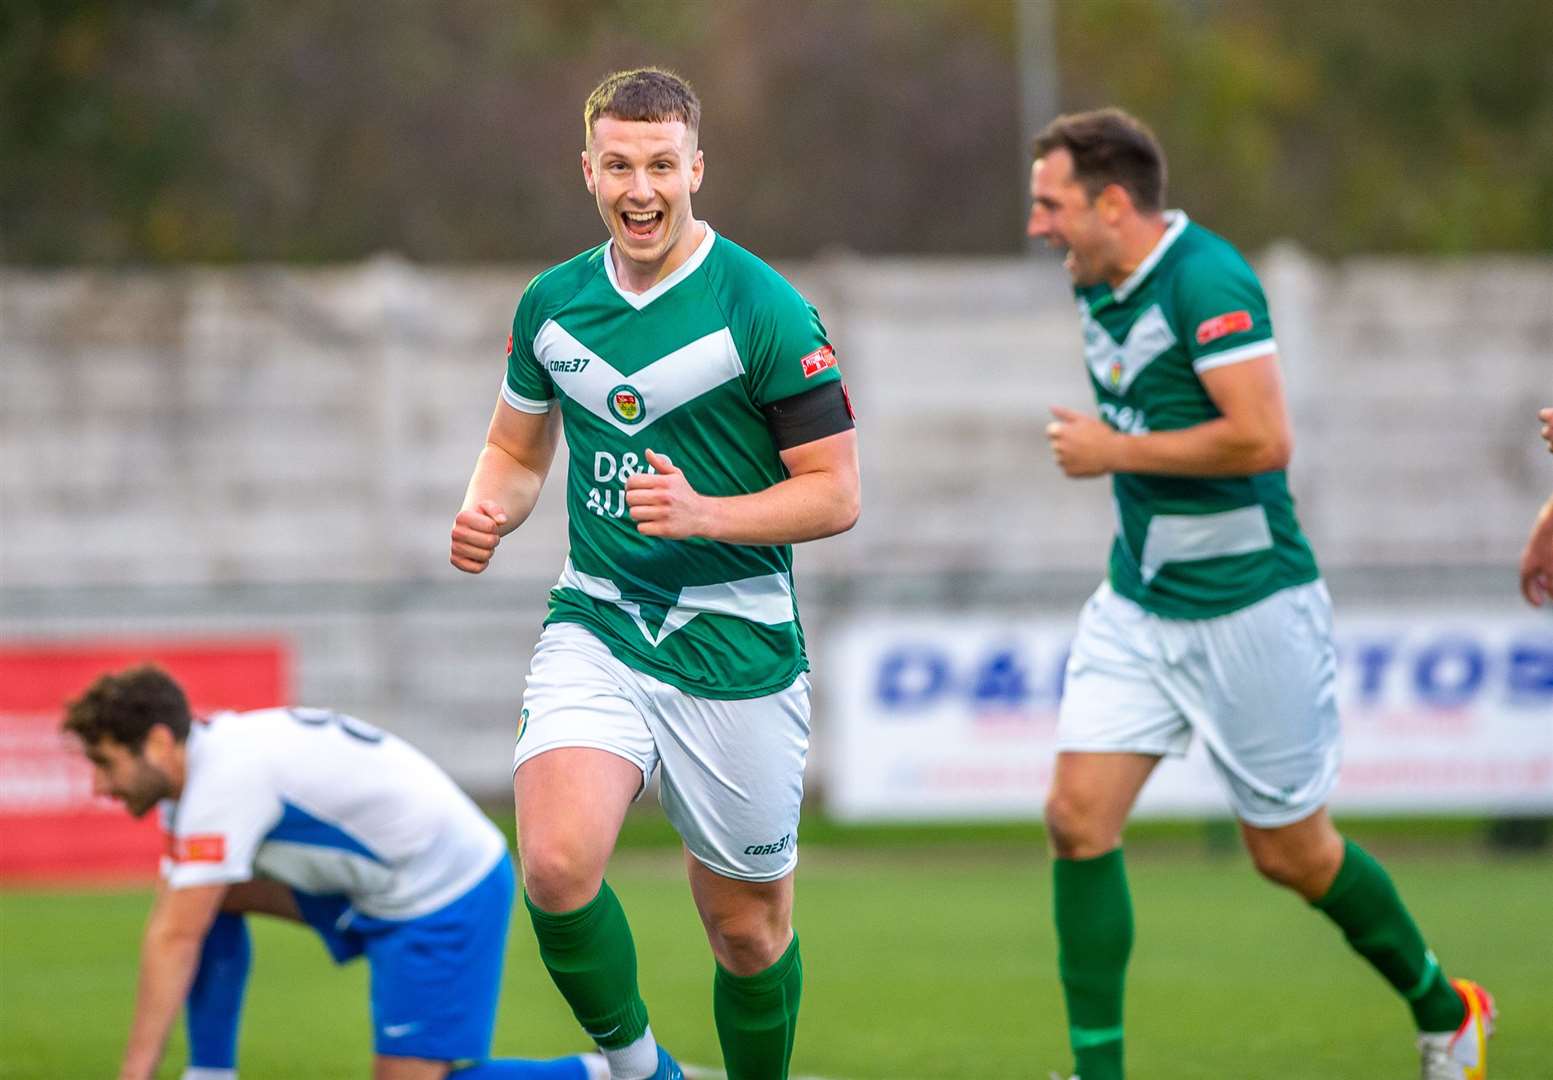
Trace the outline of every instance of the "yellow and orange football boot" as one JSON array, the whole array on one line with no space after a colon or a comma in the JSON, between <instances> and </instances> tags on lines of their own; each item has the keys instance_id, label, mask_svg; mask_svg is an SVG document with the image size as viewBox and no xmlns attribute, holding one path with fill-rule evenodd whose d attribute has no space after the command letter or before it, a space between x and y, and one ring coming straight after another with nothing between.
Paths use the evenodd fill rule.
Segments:
<instances>
[{"instance_id":1,"label":"yellow and orange football boot","mask_svg":"<svg viewBox=\"0 0 1553 1080\"><path fill-rule=\"evenodd\" d=\"M1497 1018L1497 1011L1493 997L1484 988L1468 979L1451 979L1452 986L1462 998L1466 1011L1465 1019L1455 1032L1423 1034L1418 1037L1422 1080L1487 1080L1486 1048Z\"/></svg>"}]
</instances>

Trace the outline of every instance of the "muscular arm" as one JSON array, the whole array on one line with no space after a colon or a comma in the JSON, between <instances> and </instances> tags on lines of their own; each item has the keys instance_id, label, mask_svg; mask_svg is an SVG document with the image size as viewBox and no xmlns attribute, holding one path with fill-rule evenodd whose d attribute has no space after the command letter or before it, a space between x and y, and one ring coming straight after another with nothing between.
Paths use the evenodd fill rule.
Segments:
<instances>
[{"instance_id":1,"label":"muscular arm","mask_svg":"<svg viewBox=\"0 0 1553 1080\"><path fill-rule=\"evenodd\" d=\"M450 561L454 567L469 573L479 573L488 565L500 538L518 527L530 514L536 502L554 456L560 428L558 407L541 414L522 412L499 400L452 531Z\"/></svg>"},{"instance_id":2,"label":"muscular arm","mask_svg":"<svg viewBox=\"0 0 1553 1080\"><path fill-rule=\"evenodd\" d=\"M1222 416L1184 429L1132 435L1117 432L1098 419L1057 407L1052 410L1056 417L1046 431L1059 464L1069 476L1093 476L1116 472L1207 477L1251 475L1287 467L1292 451L1292 437L1275 353L1203 371L1201 381Z\"/></svg>"},{"instance_id":3,"label":"muscular arm","mask_svg":"<svg viewBox=\"0 0 1553 1080\"><path fill-rule=\"evenodd\" d=\"M134 1016L120 1074L121 1080L146 1080L156 1073L168 1034L180 1014L197 969L203 941L221 905L228 886L221 884L175 889L160 887L144 934Z\"/></svg>"},{"instance_id":4,"label":"muscular arm","mask_svg":"<svg viewBox=\"0 0 1553 1080\"><path fill-rule=\"evenodd\" d=\"M680 539L699 537L729 543L753 545L781 545L822 538L849 530L860 514L860 481L855 430L849 430L786 449L780 455L789 477L762 491L740 496L710 497L697 494L686 475L667 458L649 450L649 462L657 472L633 474L627 481L627 506L643 535Z\"/></svg>"}]
</instances>

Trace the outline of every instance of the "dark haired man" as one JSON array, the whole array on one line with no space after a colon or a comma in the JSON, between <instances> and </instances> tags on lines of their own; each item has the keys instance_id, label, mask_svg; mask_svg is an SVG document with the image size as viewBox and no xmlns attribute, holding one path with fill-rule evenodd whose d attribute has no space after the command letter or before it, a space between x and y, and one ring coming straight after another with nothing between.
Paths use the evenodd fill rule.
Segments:
<instances>
[{"instance_id":1,"label":"dark haired man","mask_svg":"<svg viewBox=\"0 0 1553 1080\"><path fill-rule=\"evenodd\" d=\"M1285 476L1291 437L1265 299L1254 273L1229 243L1164 206L1165 158L1148 128L1118 109L1059 117L1034 140L1029 235L1066 250L1100 419L1055 405L1047 433L1058 465L1070 477L1112 476L1118 520L1107 580L1085 606L1068 666L1058 729L1059 756L1045 814L1054 854L1054 906L1071 1042L1081 1080L1118 1080L1122 1075L1122 997L1133 923L1121 851L1121 831L1138 793L1162 755L1184 753L1194 733L1207 743L1256 866L1266 877L1297 892L1338 924L1350 944L1409 1002L1417 1026L1425 1080L1480 1080L1495 1006L1488 994L1470 980L1446 980L1382 866L1335 829L1324 807L1337 777L1339 744L1329 597L1295 515Z\"/></svg>"},{"instance_id":2,"label":"dark haired man","mask_svg":"<svg viewBox=\"0 0 1553 1080\"><path fill-rule=\"evenodd\" d=\"M484 571L500 539L529 516L563 428L570 453L567 493L571 545L529 673L513 765L525 897L546 966L580 1023L608 1057L615 1080L681 1075L655 1041L637 985L635 949L624 911L603 876L626 811L660 765L664 810L684 841L690 887L715 957L714 1016L730 1080L786 1077L803 979L791 918L797 831L809 718L808 664L793 594L790 544L844 532L859 516L855 427L834 354L814 309L775 271L692 216L691 199L703 180L698 99L684 81L668 72L643 68L608 76L586 101L582 174L611 238L533 279L516 309L500 400L451 535L451 562L466 573Z\"/></svg>"},{"instance_id":3,"label":"dark haired man","mask_svg":"<svg viewBox=\"0 0 1553 1080\"><path fill-rule=\"evenodd\" d=\"M133 1024L119 1076L124 1080L155 1076L170 1028L185 1005L191 1061L184 1080L235 1080L238 1023L249 967L249 941L243 913L254 912L309 924L338 963L365 954L370 964L376 1080L603 1080L607 1066L593 1055L548 1061L488 1060L514 882L503 836L443 772L407 743L348 716L311 708L222 714L194 723L182 689L162 670L148 666L102 677L68 707L63 729L77 738L93 767L95 793L119 800L137 818L160 804L169 837L168 856L144 937Z\"/></svg>"}]
</instances>

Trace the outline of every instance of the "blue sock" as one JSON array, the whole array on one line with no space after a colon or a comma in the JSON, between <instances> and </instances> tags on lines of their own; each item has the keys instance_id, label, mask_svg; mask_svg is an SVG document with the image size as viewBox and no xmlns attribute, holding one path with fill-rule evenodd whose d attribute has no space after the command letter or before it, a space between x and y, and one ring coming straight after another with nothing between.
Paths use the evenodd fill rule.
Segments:
<instances>
[{"instance_id":1,"label":"blue sock","mask_svg":"<svg viewBox=\"0 0 1553 1080\"><path fill-rule=\"evenodd\" d=\"M588 1070L578 1055L551 1060L494 1059L456 1070L450 1074L450 1080L588 1080Z\"/></svg>"},{"instance_id":2,"label":"blue sock","mask_svg":"<svg viewBox=\"0 0 1553 1080\"><path fill-rule=\"evenodd\" d=\"M186 1001L186 1019L191 1067L230 1069L236 1068L237 1036L243 998L251 962L251 943L245 919L237 914L219 912L204 941L198 969Z\"/></svg>"}]
</instances>

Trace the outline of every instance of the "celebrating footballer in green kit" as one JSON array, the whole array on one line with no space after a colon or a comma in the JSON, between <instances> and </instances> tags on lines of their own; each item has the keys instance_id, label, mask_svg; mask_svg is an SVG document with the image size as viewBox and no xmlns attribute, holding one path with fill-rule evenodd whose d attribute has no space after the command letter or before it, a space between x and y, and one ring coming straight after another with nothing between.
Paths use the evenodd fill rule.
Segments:
<instances>
[{"instance_id":1,"label":"celebrating footballer in green kit","mask_svg":"<svg viewBox=\"0 0 1553 1080\"><path fill-rule=\"evenodd\" d=\"M1253 271L1230 243L1164 206L1165 160L1151 133L1132 117L1115 109L1059 117L1034 140L1029 234L1065 250L1083 329L1083 349L1101 418L1055 406L1047 433L1058 465L1072 478L1111 474L1118 519L1107 579L1084 608L1069 661L1058 725L1058 760L1045 812L1054 858L1054 909L1071 1044L1079 1080L1118 1080L1123 1074L1123 983L1134 927L1121 850L1121 830L1139 791L1162 756L1184 754L1194 733L1204 740L1241 824L1243 838L1259 871L1322 910L1412 1008L1425 1080L1483 1080L1495 1006L1486 991L1466 979L1447 980L1382 866L1335 829L1324 807L1337 778L1339 744L1330 602L1309 545L1300 531L1285 478L1291 440L1266 301Z\"/></svg>"},{"instance_id":2,"label":"celebrating footballer in green kit","mask_svg":"<svg viewBox=\"0 0 1553 1080\"><path fill-rule=\"evenodd\" d=\"M632 931L603 874L627 809L660 765L663 808L684 840L691 889L716 961L712 1003L727 1074L733 1080L786 1077L804 977L791 915L798 818L809 725L808 667L792 584L790 544L844 532L860 512L854 419L833 351L815 311L778 273L692 216L690 199L702 182L698 99L681 78L655 68L611 74L585 104L584 179L610 232L609 241L535 277L517 306L500 400L452 534L451 562L468 573L483 571L501 538L528 517L549 468L560 431L567 438L570 547L530 669L513 763L525 898L546 967L583 1027L609 1060L613 1080L679 1077L679 1066L656 1044L638 988Z\"/></svg>"}]
</instances>

